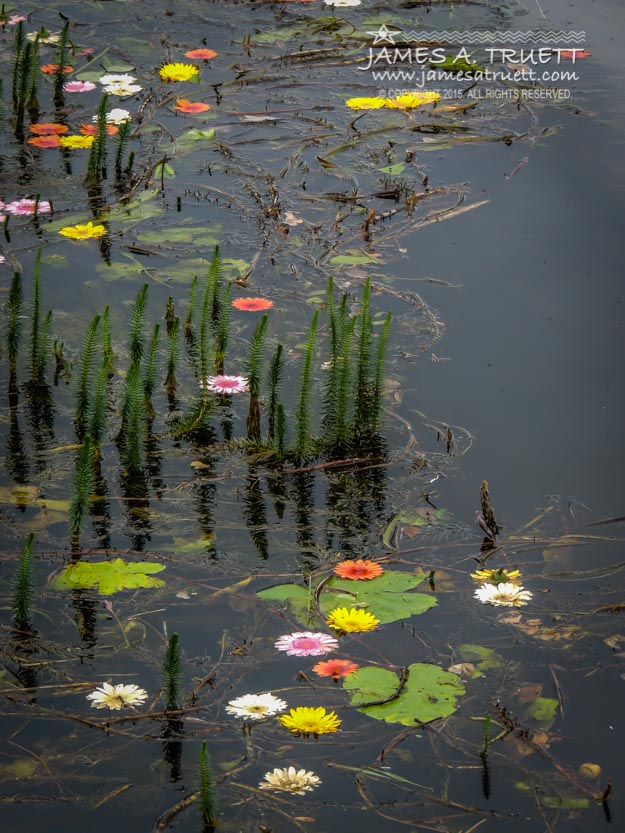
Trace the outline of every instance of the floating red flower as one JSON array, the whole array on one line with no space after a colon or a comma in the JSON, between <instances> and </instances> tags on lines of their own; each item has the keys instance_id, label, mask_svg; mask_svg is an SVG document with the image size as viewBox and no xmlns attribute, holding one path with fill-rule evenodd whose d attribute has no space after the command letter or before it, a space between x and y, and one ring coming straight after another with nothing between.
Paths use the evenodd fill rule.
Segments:
<instances>
[{"instance_id":1,"label":"floating red flower","mask_svg":"<svg viewBox=\"0 0 625 833\"><path fill-rule=\"evenodd\" d=\"M80 133L84 135L94 136L98 136L98 125L94 124L89 124L83 123L80 127ZM107 124L106 129L107 134L110 136L116 135L119 131L117 126L113 124Z\"/></svg>"},{"instance_id":2,"label":"floating red flower","mask_svg":"<svg viewBox=\"0 0 625 833\"><path fill-rule=\"evenodd\" d=\"M313 671L320 677L330 676L336 681L355 671L360 667L356 664L347 660L335 659L323 661L318 663L313 667Z\"/></svg>"},{"instance_id":3,"label":"floating red flower","mask_svg":"<svg viewBox=\"0 0 625 833\"><path fill-rule=\"evenodd\" d=\"M379 563L369 560L358 559L360 560L346 560L336 565L334 569L335 574L342 578L353 580L369 580L378 577L383 573L383 569Z\"/></svg>"},{"instance_id":4,"label":"floating red flower","mask_svg":"<svg viewBox=\"0 0 625 833\"><path fill-rule=\"evenodd\" d=\"M205 48L201 48L199 49L191 50L184 53L185 57L189 58L193 60L210 60L217 56L217 52L213 50Z\"/></svg>"},{"instance_id":5,"label":"floating red flower","mask_svg":"<svg viewBox=\"0 0 625 833\"><path fill-rule=\"evenodd\" d=\"M38 123L34 124L31 124L29 130L36 135L57 135L65 133L69 131L69 128L65 125L57 123Z\"/></svg>"},{"instance_id":6,"label":"floating red flower","mask_svg":"<svg viewBox=\"0 0 625 833\"><path fill-rule=\"evenodd\" d=\"M592 53L587 50L561 50L559 54L561 58L572 59L576 60L585 58L590 57Z\"/></svg>"},{"instance_id":7,"label":"floating red flower","mask_svg":"<svg viewBox=\"0 0 625 833\"><path fill-rule=\"evenodd\" d=\"M193 102L189 100L181 98L182 99L177 99L175 107L176 111L192 114L202 113L210 110L210 105L202 102Z\"/></svg>"},{"instance_id":8,"label":"floating red flower","mask_svg":"<svg viewBox=\"0 0 625 833\"><path fill-rule=\"evenodd\" d=\"M57 135L44 135L42 136L33 137L27 140L27 143L41 148L53 148L60 147L60 141Z\"/></svg>"},{"instance_id":9,"label":"floating red flower","mask_svg":"<svg viewBox=\"0 0 625 833\"><path fill-rule=\"evenodd\" d=\"M49 75L53 75L59 71L59 65L53 64L48 64L40 66L40 71L45 74ZM63 66L63 73L67 74L73 72L73 67L69 66Z\"/></svg>"},{"instance_id":10,"label":"floating red flower","mask_svg":"<svg viewBox=\"0 0 625 833\"><path fill-rule=\"evenodd\" d=\"M239 310L250 311L260 311L269 309L273 307L273 302L267 299L248 297L237 299L232 302L232 306Z\"/></svg>"}]
</instances>

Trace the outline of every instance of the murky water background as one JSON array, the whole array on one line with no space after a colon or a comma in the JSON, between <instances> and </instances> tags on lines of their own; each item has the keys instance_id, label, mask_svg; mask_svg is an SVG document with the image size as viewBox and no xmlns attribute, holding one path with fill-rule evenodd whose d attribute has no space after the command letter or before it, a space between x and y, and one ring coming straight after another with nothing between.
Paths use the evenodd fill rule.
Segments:
<instances>
[{"instance_id":1,"label":"murky water background","mask_svg":"<svg viewBox=\"0 0 625 833\"><path fill-rule=\"evenodd\" d=\"M621 550L619 525L586 527L584 523L622 514L623 315L622 306L623 114L620 104L622 10L616 3L572 4L544 1L541 6L554 28L585 29L592 58L583 63L575 107L536 106L538 128L562 128L534 142L457 144L419 155L413 185L427 172L430 186L450 189L425 210L489 200L471 212L410 231L405 218L391 219L370 245L362 241L362 213L321 197L329 192L369 194L385 186L378 168L402 161L406 135L370 136L352 151L327 154L351 135L345 97L372 94L353 65L273 60L305 48L346 49L297 23L325 12L313 5L159 4L69 3L58 8L75 23L81 45L114 42L116 51L150 77L155 99L147 108L137 156L146 168L165 154L176 172L149 218L113 216L113 265L106 265L95 245L60 242L57 228L88 216L81 180L85 157L75 156L70 177L53 150L38 152L22 164L9 128L5 128L4 199L40 190L63 215L51 225L14 224L5 251L31 276L38 241L43 247L43 293L71 359L77 357L86 323L110 303L116 353L124 357L129 305L145 278L150 282L150 322L161 319L170 293L183 311L200 245L168 240L162 232L185 224L216 236L224 256L254 264L248 289L274 300L271 324L288 345L287 383L294 386L314 298L330 272L357 299L365 274L394 294L375 293L375 312L393 310L395 319L387 373L392 382L386 464L365 473L308 472L286 479L235 452L161 440L143 503L125 492L112 444L106 454L108 522L87 528L82 546L138 550L167 564L165 589L112 596L125 636L97 595L54 592L45 581L67 558L67 516L5 504L3 578L8 592L16 554L27 531L38 535L36 641L23 643L9 628L10 592L6 596L2 776L6 830L153 828L159 815L195 790L198 742L207 739L218 777L224 830L334 830L340 823L362 831L406 829L512 831L593 831L607 822L599 797L613 777L609 810L617 826L623 812L618 777L621 754L623 671L619 633L619 613L597 608L621 603ZM348 638L348 655L357 662L399 667L418 661L448 666L462 659L457 648L466 642L496 651L502 663L468 684L457 715L397 741L401 726L379 723L346 708L343 689L312 677L309 662L276 654L274 639L296 627L289 611L260 605L253 591L329 568L338 550L346 555L390 557L393 568L433 570L438 606L424 615ZM105 679L135 682L147 689L157 712L165 629L182 637L185 693L197 692L180 737L166 720L111 723L108 731L80 722L102 717L85 705L85 693ZM160 94L153 68L202 40L221 54L206 74L224 97L197 126L216 127L221 146L182 156L169 140L189 123L155 104ZM16 468L48 498L66 499L73 457L53 450L72 442L73 387L54 390L55 432L43 435L23 399L18 419L24 455L5 409L5 490L16 482ZM498 622L498 611L473 603L470 577L481 540L474 518L484 477L505 530L508 567L520 565L535 600L519 622ZM229 698L267 689L294 702L336 708L344 722L340 735L295 740L272 722L255 727L249 742L222 709ZM429 27L540 25L539 9L485 4L428 6L346 9L361 30L407 18ZM528 685L561 702L544 746L528 750L516 730L491 750L488 791L478 754L485 713L503 725L498 703L534 732L545 729L523 717ZM267 769L293 763L320 773L323 791L286 799L253 791ZM424 506L423 494L451 515L440 528L403 531L397 554L383 545L382 534L396 512ZM485 108L482 135L528 130L527 114ZM266 209L272 197L268 172L274 176L282 207L305 221L282 235ZM256 320L238 317L233 338L236 373ZM201 829L194 807L175 816L170 829ZM586 807L546 804L544 796L593 796ZM576 769L586 761L603 767L597 783L580 780ZM333 256L374 253L370 264L339 265ZM55 9L37 8L33 20L57 29ZM234 401L230 416L237 433L245 421L245 406ZM368 196L362 203L384 212L397 204ZM452 425L457 453L447 454L442 435ZM231 593L217 592L252 575L258 578ZM273 121L246 120L270 109ZM127 250L128 244L152 251L147 257ZM320 167L318 157L331 159L338 168ZM192 396L190 374L180 398ZM290 42L276 37L294 25ZM527 165L507 179L525 154ZM230 85L237 72L250 83ZM428 308L405 295L417 292Z\"/></svg>"}]
</instances>

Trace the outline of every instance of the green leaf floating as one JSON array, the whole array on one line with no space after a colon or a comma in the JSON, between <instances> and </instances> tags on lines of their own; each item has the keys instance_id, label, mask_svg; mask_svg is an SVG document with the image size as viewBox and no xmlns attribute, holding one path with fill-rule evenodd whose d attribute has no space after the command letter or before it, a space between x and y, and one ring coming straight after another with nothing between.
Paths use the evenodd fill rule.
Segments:
<instances>
[{"instance_id":1,"label":"green leaf floating","mask_svg":"<svg viewBox=\"0 0 625 833\"><path fill-rule=\"evenodd\" d=\"M427 577L421 572L410 573L395 571L385 571L380 577L366 581L357 581L346 579L332 578L323 588L319 601L322 612L326 615L338 607L357 607L366 609L377 617L382 624L404 619L424 612L436 605L436 599L433 595L407 592L421 583ZM290 608L292 613L300 623L308 625L315 616L314 601L314 591L296 584L283 584L258 592L260 599L286 602Z\"/></svg>"},{"instance_id":2,"label":"green leaf floating","mask_svg":"<svg viewBox=\"0 0 625 833\"><path fill-rule=\"evenodd\" d=\"M154 588L164 586L165 582L159 579L152 578L149 574L158 573L165 569L164 565L153 562L141 562L127 563L118 558L111 561L93 562L79 562L68 566L54 579L53 586L57 589L84 589L96 587L101 595L109 595L121 590L141 588Z\"/></svg>"},{"instance_id":3,"label":"green leaf floating","mask_svg":"<svg viewBox=\"0 0 625 833\"><path fill-rule=\"evenodd\" d=\"M417 723L426 723L452 714L457 708L457 699L465 693L465 687L457 676L443 670L435 665L423 663L414 663L409 666L407 680L398 696L384 704L358 708L362 713L379 720L413 726ZM368 667L359 669L346 677L342 686L348 691L353 692L351 704L357 706L364 703L385 700L393 697L400 687L400 678L393 672L379 667Z\"/></svg>"},{"instance_id":4,"label":"green leaf floating","mask_svg":"<svg viewBox=\"0 0 625 833\"><path fill-rule=\"evenodd\" d=\"M558 700L554 698L539 697L525 705L523 709L523 716L525 720L533 721L535 726L536 724L543 730L548 730L553 724L556 718L559 705Z\"/></svg>"}]
</instances>

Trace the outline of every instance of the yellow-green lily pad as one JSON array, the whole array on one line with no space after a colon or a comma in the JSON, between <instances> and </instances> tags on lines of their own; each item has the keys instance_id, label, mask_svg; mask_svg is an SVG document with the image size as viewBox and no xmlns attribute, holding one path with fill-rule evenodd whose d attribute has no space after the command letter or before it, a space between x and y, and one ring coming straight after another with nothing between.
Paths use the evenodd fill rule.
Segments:
<instances>
[{"instance_id":1,"label":"yellow-green lily pad","mask_svg":"<svg viewBox=\"0 0 625 833\"><path fill-rule=\"evenodd\" d=\"M164 587L165 582L159 579L152 578L150 574L158 573L165 569L164 565L153 562L140 562L128 563L119 558L111 561L93 562L79 562L71 564L62 570L53 581L54 589L80 589L97 588L100 595L109 595L125 589L150 588Z\"/></svg>"}]
</instances>

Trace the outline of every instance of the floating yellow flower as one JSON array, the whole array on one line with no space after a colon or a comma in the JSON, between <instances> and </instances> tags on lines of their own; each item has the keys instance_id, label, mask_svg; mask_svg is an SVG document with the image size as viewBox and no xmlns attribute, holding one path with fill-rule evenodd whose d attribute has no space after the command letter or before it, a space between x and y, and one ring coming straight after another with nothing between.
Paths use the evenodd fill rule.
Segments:
<instances>
[{"instance_id":1,"label":"floating yellow flower","mask_svg":"<svg viewBox=\"0 0 625 833\"><path fill-rule=\"evenodd\" d=\"M395 98L386 99L385 106L390 109L413 109L422 106L423 104L435 102L441 100L441 94L434 92L425 91L417 93L408 93Z\"/></svg>"},{"instance_id":2,"label":"floating yellow flower","mask_svg":"<svg viewBox=\"0 0 625 833\"><path fill-rule=\"evenodd\" d=\"M379 109L385 107L386 100L380 97L359 97L355 98L351 98L345 102L347 106L354 110L358 110Z\"/></svg>"},{"instance_id":3,"label":"floating yellow flower","mask_svg":"<svg viewBox=\"0 0 625 833\"><path fill-rule=\"evenodd\" d=\"M76 240L81 240L102 237L106 232L105 226L100 224L95 225L90 221L86 224L78 224L74 226L70 226L60 229L59 233L64 236Z\"/></svg>"},{"instance_id":4,"label":"floating yellow flower","mask_svg":"<svg viewBox=\"0 0 625 833\"><path fill-rule=\"evenodd\" d=\"M362 609L354 608L348 609L343 607L334 609L328 616L327 623L331 628L345 633L358 632L365 632L374 630L380 621L371 613Z\"/></svg>"},{"instance_id":5,"label":"floating yellow flower","mask_svg":"<svg viewBox=\"0 0 625 833\"><path fill-rule=\"evenodd\" d=\"M334 712L327 713L325 707L299 707L294 709L290 709L290 714L279 718L280 724L295 734L306 736L311 734L316 735L327 734L336 732L342 723Z\"/></svg>"},{"instance_id":6,"label":"floating yellow flower","mask_svg":"<svg viewBox=\"0 0 625 833\"><path fill-rule=\"evenodd\" d=\"M438 101L442 98L439 93L428 91L414 93L409 93L393 98L369 97L352 98L345 102L348 107L355 110L368 110L384 108L393 109L413 109L421 106L424 104Z\"/></svg>"},{"instance_id":7,"label":"floating yellow flower","mask_svg":"<svg viewBox=\"0 0 625 833\"><path fill-rule=\"evenodd\" d=\"M497 585L501 583L505 583L520 584L523 579L519 570L508 571L502 568L498 569L481 569L471 574L471 578L482 583L488 583Z\"/></svg>"},{"instance_id":8,"label":"floating yellow flower","mask_svg":"<svg viewBox=\"0 0 625 833\"><path fill-rule=\"evenodd\" d=\"M160 68L159 73L161 80L165 82L176 81L187 81L192 79L199 74L198 67L192 64L179 63L175 63L165 64Z\"/></svg>"},{"instance_id":9,"label":"floating yellow flower","mask_svg":"<svg viewBox=\"0 0 625 833\"><path fill-rule=\"evenodd\" d=\"M63 136L59 137L59 143L62 147L75 149L76 148L88 148L92 146L95 141L95 137L88 135L71 135L67 136Z\"/></svg>"}]
</instances>

